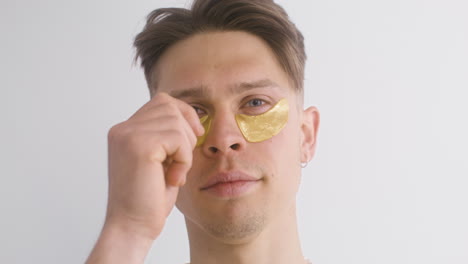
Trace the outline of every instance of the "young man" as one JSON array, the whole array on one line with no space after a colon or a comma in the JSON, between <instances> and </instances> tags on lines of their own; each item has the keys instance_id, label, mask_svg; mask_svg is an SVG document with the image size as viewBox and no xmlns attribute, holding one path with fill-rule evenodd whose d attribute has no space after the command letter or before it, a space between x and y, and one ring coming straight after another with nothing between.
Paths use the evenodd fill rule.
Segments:
<instances>
[{"instance_id":1,"label":"young man","mask_svg":"<svg viewBox=\"0 0 468 264\"><path fill-rule=\"evenodd\" d=\"M305 57L302 35L289 20L283 9L270 0L197 0L190 9L158 9L149 15L146 27L136 38L135 45L146 76L152 99L126 121L116 125L109 130L109 196L106 220L100 238L86 263L142 263L152 243L162 231L167 216L175 205L184 214L189 237L191 264L223 263L227 264L258 263L276 263L301 264L307 263L301 251L297 230L295 198L301 175L301 163L306 163L314 156L319 118L318 110L313 107L303 110L303 81Z\"/></svg>"}]
</instances>

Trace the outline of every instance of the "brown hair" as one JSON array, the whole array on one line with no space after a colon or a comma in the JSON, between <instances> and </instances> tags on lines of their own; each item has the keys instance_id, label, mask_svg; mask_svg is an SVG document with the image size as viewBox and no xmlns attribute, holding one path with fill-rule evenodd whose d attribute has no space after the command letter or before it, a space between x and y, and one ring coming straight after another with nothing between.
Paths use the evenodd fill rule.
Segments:
<instances>
[{"instance_id":1,"label":"brown hair","mask_svg":"<svg viewBox=\"0 0 468 264\"><path fill-rule=\"evenodd\" d=\"M157 87L157 76L154 75L153 70L162 54L172 45L197 33L213 31L242 31L250 33L264 40L271 47L283 69L288 75L297 92L302 95L303 91L304 70L306 57L303 36L293 23L289 19L287 14L282 7L270 0L195 0L190 10L181 8L162 8L154 10L148 15L146 24L142 32L135 37L134 45L136 49L135 63L140 58L150 92L153 93Z\"/></svg>"}]
</instances>

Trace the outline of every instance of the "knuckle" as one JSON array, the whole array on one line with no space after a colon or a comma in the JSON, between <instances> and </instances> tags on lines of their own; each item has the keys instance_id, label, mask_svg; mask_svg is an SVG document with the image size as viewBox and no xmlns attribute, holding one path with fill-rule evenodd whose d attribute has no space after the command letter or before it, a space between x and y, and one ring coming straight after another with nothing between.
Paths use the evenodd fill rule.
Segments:
<instances>
[{"instance_id":1,"label":"knuckle","mask_svg":"<svg viewBox=\"0 0 468 264\"><path fill-rule=\"evenodd\" d=\"M147 158L148 162L152 163L159 162L159 163L164 161L167 157L168 156L163 147L161 144L156 144L155 146L150 149L146 152L142 154L142 156Z\"/></svg>"},{"instance_id":2,"label":"knuckle","mask_svg":"<svg viewBox=\"0 0 468 264\"><path fill-rule=\"evenodd\" d=\"M137 144L140 139L141 135L139 135L138 131L130 124L128 124L128 120L127 122L123 122L116 125L112 127L109 131L108 135L109 143L113 144L117 144L125 146L129 146Z\"/></svg>"},{"instance_id":3,"label":"knuckle","mask_svg":"<svg viewBox=\"0 0 468 264\"><path fill-rule=\"evenodd\" d=\"M177 129L182 129L184 124L183 123L183 118L175 111L169 106L170 107L164 107L166 108L162 109L161 108L162 114L164 117L163 122L167 122L173 127Z\"/></svg>"},{"instance_id":4,"label":"knuckle","mask_svg":"<svg viewBox=\"0 0 468 264\"><path fill-rule=\"evenodd\" d=\"M160 104L165 103L166 103L170 102L171 98L167 93L159 93L155 95L154 98L155 101Z\"/></svg>"},{"instance_id":5,"label":"knuckle","mask_svg":"<svg viewBox=\"0 0 468 264\"><path fill-rule=\"evenodd\" d=\"M107 135L108 139L109 142L113 142L117 140L121 135L122 133L121 134L123 123L118 123L110 128Z\"/></svg>"},{"instance_id":6,"label":"knuckle","mask_svg":"<svg viewBox=\"0 0 468 264\"><path fill-rule=\"evenodd\" d=\"M183 142L184 134L182 130L180 129L173 128L173 129L168 130L168 134L169 134L173 137L176 142Z\"/></svg>"},{"instance_id":7,"label":"knuckle","mask_svg":"<svg viewBox=\"0 0 468 264\"><path fill-rule=\"evenodd\" d=\"M180 116L178 108L174 103L166 102L158 102L156 110L154 113L158 113L154 115L165 117L180 118Z\"/></svg>"},{"instance_id":8,"label":"knuckle","mask_svg":"<svg viewBox=\"0 0 468 264\"><path fill-rule=\"evenodd\" d=\"M167 111L165 111L164 115L168 122L174 123L174 125L178 126L180 122L179 123L179 119L180 119L178 115L173 112Z\"/></svg>"},{"instance_id":9,"label":"knuckle","mask_svg":"<svg viewBox=\"0 0 468 264\"><path fill-rule=\"evenodd\" d=\"M180 116L178 115L177 115L178 111L178 107L176 105L172 103L169 103L165 105L165 108L166 114L176 116Z\"/></svg>"}]
</instances>

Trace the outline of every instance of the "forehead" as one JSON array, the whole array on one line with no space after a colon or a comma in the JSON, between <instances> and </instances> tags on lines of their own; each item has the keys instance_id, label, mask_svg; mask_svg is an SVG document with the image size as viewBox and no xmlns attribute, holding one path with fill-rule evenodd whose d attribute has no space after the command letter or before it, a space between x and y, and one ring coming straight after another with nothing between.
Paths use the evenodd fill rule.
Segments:
<instances>
[{"instance_id":1,"label":"forehead","mask_svg":"<svg viewBox=\"0 0 468 264\"><path fill-rule=\"evenodd\" d=\"M251 83L272 83L271 87L281 88L287 91L291 90L288 77L279 64L271 48L261 39L249 33L236 31L199 33L173 45L163 54L156 67L155 71L157 82L157 90L171 93L193 87L201 87L213 93L221 93L232 91L232 87L240 86Z\"/></svg>"}]
</instances>

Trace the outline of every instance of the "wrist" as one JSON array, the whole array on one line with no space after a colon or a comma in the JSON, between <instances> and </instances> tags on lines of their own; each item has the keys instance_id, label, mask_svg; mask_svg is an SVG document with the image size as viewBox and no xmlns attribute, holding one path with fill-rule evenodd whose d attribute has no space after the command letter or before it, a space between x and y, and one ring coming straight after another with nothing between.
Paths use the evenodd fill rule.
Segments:
<instances>
[{"instance_id":1,"label":"wrist","mask_svg":"<svg viewBox=\"0 0 468 264\"><path fill-rule=\"evenodd\" d=\"M143 263L146 256L152 245L154 238L152 238L139 231L135 226L128 224L110 221L106 221L102 230L99 238L86 264L101 263Z\"/></svg>"},{"instance_id":2,"label":"wrist","mask_svg":"<svg viewBox=\"0 0 468 264\"><path fill-rule=\"evenodd\" d=\"M151 244L156 238L159 234L159 232L156 234L151 226L150 227L138 221L133 221L126 219L114 218L108 217L105 222L103 228L102 233L108 233L114 236L123 237L133 240L139 244Z\"/></svg>"}]
</instances>

